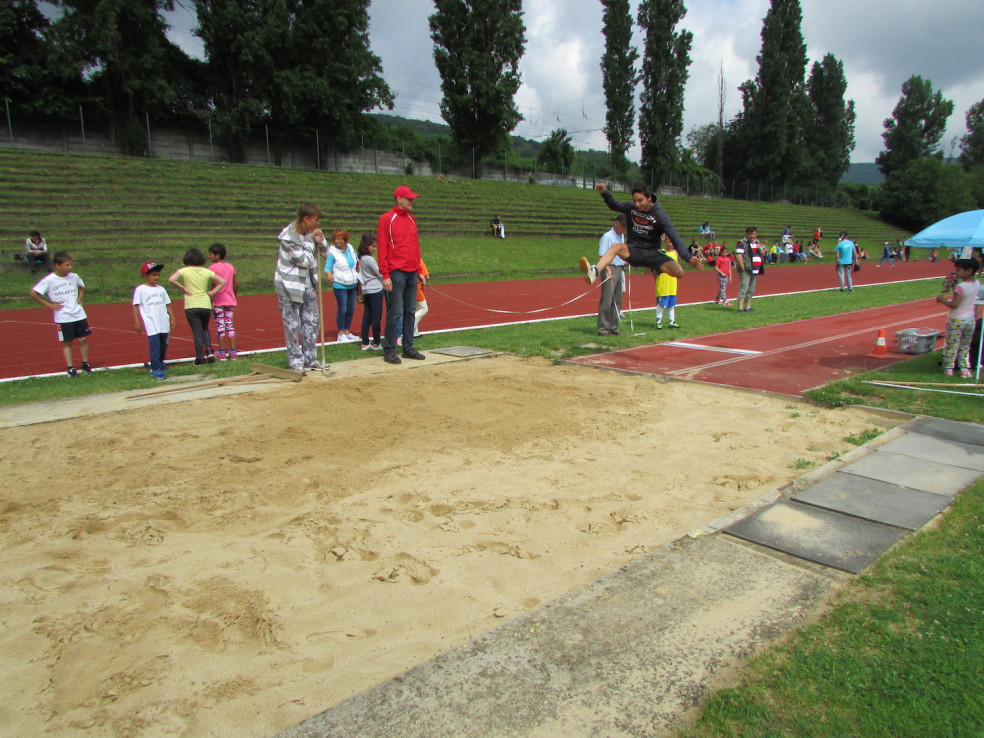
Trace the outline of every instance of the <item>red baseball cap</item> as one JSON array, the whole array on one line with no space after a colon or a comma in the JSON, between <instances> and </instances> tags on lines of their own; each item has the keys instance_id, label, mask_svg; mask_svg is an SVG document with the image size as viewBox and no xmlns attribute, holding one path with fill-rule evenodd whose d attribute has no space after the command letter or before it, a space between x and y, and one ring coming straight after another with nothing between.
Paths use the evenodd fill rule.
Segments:
<instances>
[{"instance_id":1,"label":"red baseball cap","mask_svg":"<svg viewBox=\"0 0 984 738\"><path fill-rule=\"evenodd\" d=\"M160 271L164 268L163 264L152 262L148 262L141 265L140 270L142 275L146 275L151 272L156 271Z\"/></svg>"},{"instance_id":2,"label":"red baseball cap","mask_svg":"<svg viewBox=\"0 0 984 738\"><path fill-rule=\"evenodd\" d=\"M405 197L409 199L414 199L418 197L408 186L403 185L399 187L395 190L393 194L394 198L399 197Z\"/></svg>"}]
</instances>

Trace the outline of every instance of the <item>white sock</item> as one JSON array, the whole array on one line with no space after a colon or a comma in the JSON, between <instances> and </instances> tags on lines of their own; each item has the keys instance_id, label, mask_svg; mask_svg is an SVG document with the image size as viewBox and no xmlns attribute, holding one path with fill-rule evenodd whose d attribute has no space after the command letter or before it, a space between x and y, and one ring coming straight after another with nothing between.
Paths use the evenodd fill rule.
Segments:
<instances>
[{"instance_id":1,"label":"white sock","mask_svg":"<svg viewBox=\"0 0 984 738\"><path fill-rule=\"evenodd\" d=\"M675 306L668 307L668 321L671 323L675 323Z\"/></svg>"},{"instance_id":2,"label":"white sock","mask_svg":"<svg viewBox=\"0 0 984 738\"><path fill-rule=\"evenodd\" d=\"M661 322L664 310L662 306L657 305L656 310L656 322L657 324Z\"/></svg>"}]
</instances>

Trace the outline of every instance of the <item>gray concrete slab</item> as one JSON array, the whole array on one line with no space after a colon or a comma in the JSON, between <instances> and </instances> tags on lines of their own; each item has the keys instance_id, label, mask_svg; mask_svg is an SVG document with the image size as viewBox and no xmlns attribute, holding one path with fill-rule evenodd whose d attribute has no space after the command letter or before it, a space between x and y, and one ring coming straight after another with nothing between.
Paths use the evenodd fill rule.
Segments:
<instances>
[{"instance_id":1,"label":"gray concrete slab","mask_svg":"<svg viewBox=\"0 0 984 738\"><path fill-rule=\"evenodd\" d=\"M833 581L845 576L804 563L800 566L723 535L684 540L648 554L595 582L283 732L283 738L326 736L369 738L535 736L662 736L707 693L714 676L801 622L821 603Z\"/></svg>"},{"instance_id":2,"label":"gray concrete slab","mask_svg":"<svg viewBox=\"0 0 984 738\"><path fill-rule=\"evenodd\" d=\"M726 533L794 556L852 573L860 573L879 555L889 548L905 534L905 530L876 523L820 508L785 500L781 500L724 529Z\"/></svg>"},{"instance_id":3,"label":"gray concrete slab","mask_svg":"<svg viewBox=\"0 0 984 738\"><path fill-rule=\"evenodd\" d=\"M844 472L924 491L953 496L972 483L980 476L979 472L950 465L879 450L851 464L842 471Z\"/></svg>"},{"instance_id":4,"label":"gray concrete slab","mask_svg":"<svg viewBox=\"0 0 984 738\"><path fill-rule=\"evenodd\" d=\"M952 497L909 488L856 475L838 472L794 495L791 499L801 503L812 505L880 523L912 530L922 527L952 502Z\"/></svg>"},{"instance_id":5,"label":"gray concrete slab","mask_svg":"<svg viewBox=\"0 0 984 738\"><path fill-rule=\"evenodd\" d=\"M478 347L466 346L454 346L444 348L432 349L431 353L441 354L463 358L478 356L482 356L494 353L492 350Z\"/></svg>"},{"instance_id":6,"label":"gray concrete slab","mask_svg":"<svg viewBox=\"0 0 984 738\"><path fill-rule=\"evenodd\" d=\"M893 453L973 470L979 472L984 471L984 447L948 439L942 439L916 433L906 433L906 434L882 446L880 451Z\"/></svg>"},{"instance_id":7,"label":"gray concrete slab","mask_svg":"<svg viewBox=\"0 0 984 738\"><path fill-rule=\"evenodd\" d=\"M951 440L980 446L984 446L984 426L978 424L953 421L929 417L918 417L906 423L904 427L907 431L937 438Z\"/></svg>"}]
</instances>

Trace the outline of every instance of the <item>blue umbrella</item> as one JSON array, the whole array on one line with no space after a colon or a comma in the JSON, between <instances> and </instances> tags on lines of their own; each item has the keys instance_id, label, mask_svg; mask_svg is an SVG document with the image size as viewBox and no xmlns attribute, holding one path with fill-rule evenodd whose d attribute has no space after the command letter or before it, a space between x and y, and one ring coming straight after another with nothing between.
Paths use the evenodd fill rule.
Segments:
<instances>
[{"instance_id":1,"label":"blue umbrella","mask_svg":"<svg viewBox=\"0 0 984 738\"><path fill-rule=\"evenodd\" d=\"M930 248L938 248L944 246L952 248L971 247L984 248L984 210L966 211L943 219L921 231L906 241L906 245L913 247Z\"/></svg>"}]
</instances>

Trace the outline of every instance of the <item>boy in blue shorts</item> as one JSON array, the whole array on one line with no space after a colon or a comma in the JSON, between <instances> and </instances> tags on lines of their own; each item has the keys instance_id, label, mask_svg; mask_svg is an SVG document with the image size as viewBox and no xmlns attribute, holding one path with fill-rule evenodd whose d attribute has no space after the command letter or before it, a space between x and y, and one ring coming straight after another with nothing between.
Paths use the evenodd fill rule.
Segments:
<instances>
[{"instance_id":1,"label":"boy in blue shorts","mask_svg":"<svg viewBox=\"0 0 984 738\"><path fill-rule=\"evenodd\" d=\"M91 373L87 338L91 333L86 314L82 306L85 286L81 278L72 272L72 258L67 252L57 252L53 258L53 271L37 283L30 292L30 296L39 303L54 311L54 321L58 327L58 339L62 346L67 366L67 376L74 378L79 374L74 367L72 345L73 341L78 340L81 355L83 360L80 368L83 372Z\"/></svg>"},{"instance_id":2,"label":"boy in blue shorts","mask_svg":"<svg viewBox=\"0 0 984 738\"><path fill-rule=\"evenodd\" d=\"M703 264L699 257L691 255L667 215L661 209L652 193L645 187L639 184L632 188L632 202L616 202L604 183L596 186L610 210L626 214L628 228L625 243L615 243L599 260L596 265L591 265L588 257L580 257L580 268L589 284L593 284L601 272L609 266L617 255L631 265L651 269L656 274L665 273L678 279L684 277L684 271L681 265L668 257L661 240L665 233L673 247L679 255L679 262L685 262L697 269L703 269Z\"/></svg>"},{"instance_id":3,"label":"boy in blue shorts","mask_svg":"<svg viewBox=\"0 0 984 738\"><path fill-rule=\"evenodd\" d=\"M136 333L146 332L148 339L150 358L150 373L153 378L163 380L167 378L165 360L170 334L174 328L174 316L170 305L171 301L167 292L159 283L163 264L148 262L139 267L145 281L134 289L133 301L134 329Z\"/></svg>"}]
</instances>

